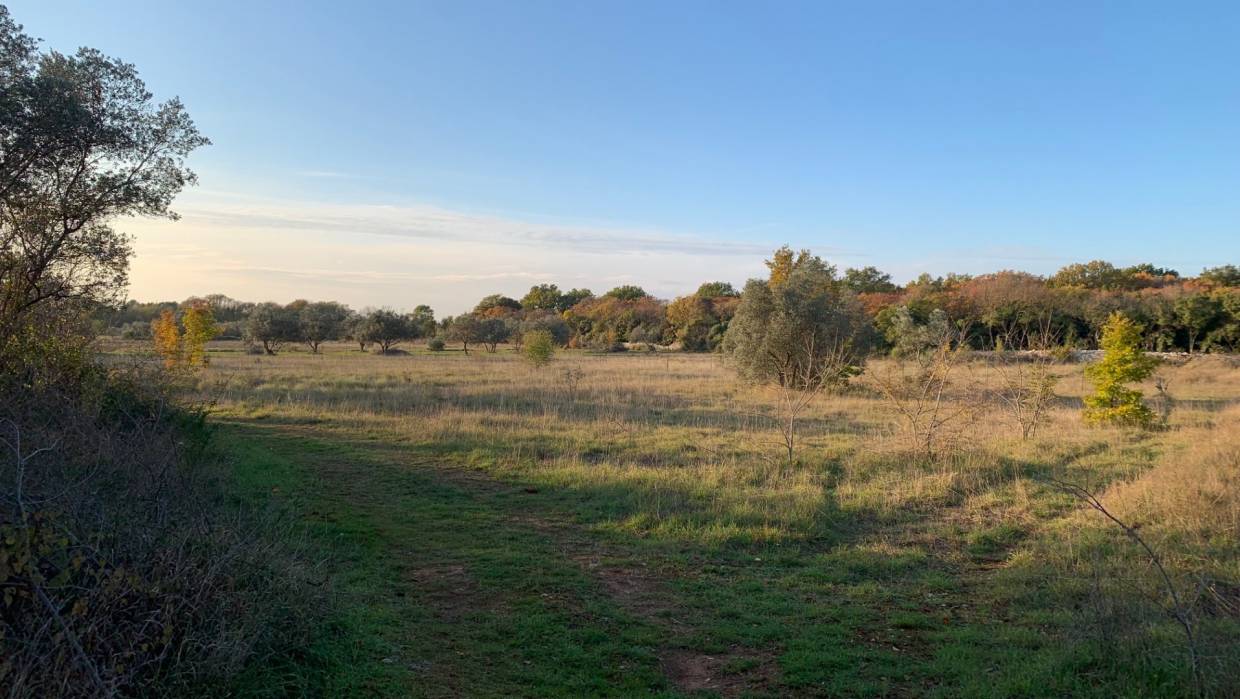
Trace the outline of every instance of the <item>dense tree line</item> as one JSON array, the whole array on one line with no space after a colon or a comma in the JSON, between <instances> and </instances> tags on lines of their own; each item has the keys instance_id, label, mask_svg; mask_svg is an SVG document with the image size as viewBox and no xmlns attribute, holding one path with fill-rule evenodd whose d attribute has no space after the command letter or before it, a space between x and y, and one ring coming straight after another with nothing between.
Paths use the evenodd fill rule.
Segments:
<instances>
[{"instance_id":1,"label":"dense tree line","mask_svg":"<svg viewBox=\"0 0 1240 699\"><path fill-rule=\"evenodd\" d=\"M1193 279L1147 264L1123 268L1101 261L1069 265L1048 277L1010 270L975 276L951 274L940 278L924 275L902 286L873 266L842 271L824 262L824 289L830 289L839 312L851 314L857 308L875 331L874 346L895 353L932 335L950 334L956 341L977 349L1097 348L1105 321L1118 310L1138 325L1143 346L1150 351L1240 352L1240 269L1231 264L1204 270ZM597 296L588 289L561 290L556 284L536 284L520 300L500 294L485 295L469 313L436 320L431 308L419 305L409 314L386 309L353 310L335 302L246 303L217 294L180 303L127 303L118 307L100 306L94 316L97 326L128 337L149 337L150 323L164 311L205 303L213 309L222 338L244 339L268 354L288 345L302 344L315 353L324 341L350 340L363 350L394 351L404 342L434 338L469 349L477 346L493 352L502 343L517 344L530 331L547 331L559 346L600 349L656 345L692 351L720 351L730 324L742 305L742 294L727 282L707 282L691 294L668 301L657 299L638 286L624 285ZM771 260L774 287L779 287L786 275L818 258L784 247Z\"/></svg>"}]
</instances>

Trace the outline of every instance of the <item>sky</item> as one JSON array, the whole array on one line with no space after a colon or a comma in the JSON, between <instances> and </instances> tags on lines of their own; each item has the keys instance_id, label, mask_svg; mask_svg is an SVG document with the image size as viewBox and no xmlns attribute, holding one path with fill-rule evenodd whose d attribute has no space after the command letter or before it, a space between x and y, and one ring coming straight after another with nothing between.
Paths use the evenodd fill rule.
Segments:
<instances>
[{"instance_id":1,"label":"sky","mask_svg":"<svg viewBox=\"0 0 1240 699\"><path fill-rule=\"evenodd\" d=\"M1240 2L726 2L654 1L354 2L7 0L12 15L51 50L91 46L135 64L157 98L179 96L211 144L189 160L201 183L177 198L180 221L129 220L119 226L136 237L130 296L144 301L220 293L247 300L335 299L360 307L430 305L442 314L461 312L490 292L520 296L536 282L595 290L633 283L668 299L715 279L740 283L763 272L762 261L780 244L809 249L841 267L878 266L902 282L918 275L1021 269L1045 274L1074 261L1152 262L1191 274L1240 259Z\"/></svg>"}]
</instances>

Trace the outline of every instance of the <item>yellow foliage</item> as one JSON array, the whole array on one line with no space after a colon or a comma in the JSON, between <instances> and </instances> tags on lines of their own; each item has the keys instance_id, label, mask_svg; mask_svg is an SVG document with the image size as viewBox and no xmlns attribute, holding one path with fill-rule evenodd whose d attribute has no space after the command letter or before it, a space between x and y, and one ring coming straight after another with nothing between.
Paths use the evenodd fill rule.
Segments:
<instances>
[{"instance_id":1,"label":"yellow foliage","mask_svg":"<svg viewBox=\"0 0 1240 699\"><path fill-rule=\"evenodd\" d=\"M206 365L207 361L205 350L206 343L217 335L218 331L211 308L208 304L201 302L195 302L184 314L182 320L184 331L182 342L185 362L190 366Z\"/></svg>"},{"instance_id":2,"label":"yellow foliage","mask_svg":"<svg viewBox=\"0 0 1240 699\"><path fill-rule=\"evenodd\" d=\"M164 359L165 366L171 368L180 363L182 356L182 337L173 312L166 308L158 318L152 322L152 334L156 352Z\"/></svg>"}]
</instances>

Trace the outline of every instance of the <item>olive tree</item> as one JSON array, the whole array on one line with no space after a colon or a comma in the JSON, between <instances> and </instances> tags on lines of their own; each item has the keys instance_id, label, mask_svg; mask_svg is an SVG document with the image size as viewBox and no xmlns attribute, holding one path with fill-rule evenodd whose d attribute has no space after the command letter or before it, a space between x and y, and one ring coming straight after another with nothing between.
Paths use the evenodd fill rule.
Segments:
<instances>
[{"instance_id":1,"label":"olive tree","mask_svg":"<svg viewBox=\"0 0 1240 699\"><path fill-rule=\"evenodd\" d=\"M464 352L468 354L470 344L476 344L481 342L482 332L482 319L473 314L463 314L451 319L446 331L446 337L449 341L460 342Z\"/></svg>"},{"instance_id":2,"label":"olive tree","mask_svg":"<svg viewBox=\"0 0 1240 699\"><path fill-rule=\"evenodd\" d=\"M841 288L835 279L834 268L813 256L804 255L789 269L772 270L772 281L750 280L745 286L740 303L724 337L723 349L742 378L755 383L769 383L796 388L814 388L821 384L838 383L859 372L874 339L872 327L861 305L852 293Z\"/></svg>"},{"instance_id":3,"label":"olive tree","mask_svg":"<svg viewBox=\"0 0 1240 699\"><path fill-rule=\"evenodd\" d=\"M298 313L290 308L273 302L259 303L251 310L246 320L245 336L248 341L260 344L267 355L274 355L286 342L296 342L300 336Z\"/></svg>"},{"instance_id":4,"label":"olive tree","mask_svg":"<svg viewBox=\"0 0 1240 699\"><path fill-rule=\"evenodd\" d=\"M345 323L351 313L346 306L335 302L313 302L301 308L299 316L300 338L316 355L323 341L339 339L345 333Z\"/></svg>"},{"instance_id":5,"label":"olive tree","mask_svg":"<svg viewBox=\"0 0 1240 699\"><path fill-rule=\"evenodd\" d=\"M399 342L416 338L416 329L407 317L389 309L379 309L368 314L366 323L363 330L366 334L366 339L378 345L381 353L389 353Z\"/></svg>"},{"instance_id":6,"label":"olive tree","mask_svg":"<svg viewBox=\"0 0 1240 699\"><path fill-rule=\"evenodd\" d=\"M873 332L867 316L855 296L836 281L834 268L806 251L795 256L789 248L781 248L767 264L772 271L768 280L751 279L746 285L739 304L724 336L723 349L740 376L749 382L776 386L773 420L780 435L785 464L789 469L795 464L795 450L799 440L799 418L821 392L858 372L873 341Z\"/></svg>"},{"instance_id":7,"label":"olive tree","mask_svg":"<svg viewBox=\"0 0 1240 699\"><path fill-rule=\"evenodd\" d=\"M507 341L514 330L506 319L499 317L484 317L471 313L459 316L454 319L448 330L447 339L462 343L463 349L467 354L469 344L482 344L490 352L495 352L499 343Z\"/></svg>"},{"instance_id":8,"label":"olive tree","mask_svg":"<svg viewBox=\"0 0 1240 699\"><path fill-rule=\"evenodd\" d=\"M482 318L479 323L479 334L478 341L486 347L488 352L495 353L499 344L507 341L512 337L514 330L511 324L503 318Z\"/></svg>"}]
</instances>

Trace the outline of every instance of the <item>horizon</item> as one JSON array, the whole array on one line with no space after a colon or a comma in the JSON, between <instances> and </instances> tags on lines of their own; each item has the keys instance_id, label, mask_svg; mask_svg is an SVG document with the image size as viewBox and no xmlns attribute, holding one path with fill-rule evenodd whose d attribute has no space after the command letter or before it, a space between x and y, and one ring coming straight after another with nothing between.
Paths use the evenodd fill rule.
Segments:
<instances>
[{"instance_id":1,"label":"horizon","mask_svg":"<svg viewBox=\"0 0 1240 699\"><path fill-rule=\"evenodd\" d=\"M901 284L921 274L984 273L1011 268L1047 276L1066 264L1102 258L1122 267L1149 261L1185 274L1240 260L1239 164L1232 157L1240 98L1227 88L1240 8L1216 2L1169 10L1151 3L1118 9L1062 3L1015 9L968 2L949 6L785 4L764 8L639 4L395 4L350 8L309 2L296 14L236 3L160 8L53 1L8 3L14 18L52 50L90 46L134 64L159 101L179 95L211 145L189 159L201 182L176 198L180 221L129 220L118 227L136 237L129 297L154 301L217 293L248 300L334 299L355 307L431 305L439 313L456 314L491 292L518 297L536 283L605 289L633 283L664 299L691 292L703 280L744 284L778 245L807 248L840 267L878 266Z\"/></svg>"}]
</instances>

